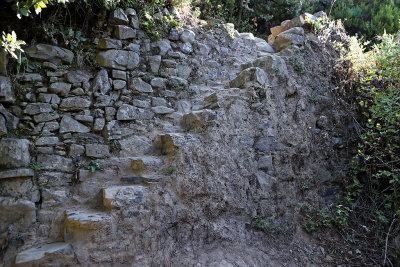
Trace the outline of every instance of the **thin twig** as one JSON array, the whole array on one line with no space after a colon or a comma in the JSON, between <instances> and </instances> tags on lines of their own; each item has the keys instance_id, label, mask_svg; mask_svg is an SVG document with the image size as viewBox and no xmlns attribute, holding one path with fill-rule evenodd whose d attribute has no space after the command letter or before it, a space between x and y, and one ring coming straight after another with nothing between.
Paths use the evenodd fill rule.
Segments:
<instances>
[{"instance_id":1,"label":"thin twig","mask_svg":"<svg viewBox=\"0 0 400 267\"><path fill-rule=\"evenodd\" d=\"M385 251L383 266L387 265L386 264L387 257L388 241L390 232L394 222L396 219L396 215L395 213L394 218L391 223L387 233L386 236ZM389 261L390 263L390 260Z\"/></svg>"}]
</instances>

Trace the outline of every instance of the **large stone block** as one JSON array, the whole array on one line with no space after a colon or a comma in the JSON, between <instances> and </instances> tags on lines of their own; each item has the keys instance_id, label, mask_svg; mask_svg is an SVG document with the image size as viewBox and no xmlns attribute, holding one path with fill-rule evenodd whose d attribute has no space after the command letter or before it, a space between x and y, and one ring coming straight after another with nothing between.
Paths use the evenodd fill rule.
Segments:
<instances>
[{"instance_id":1,"label":"large stone block","mask_svg":"<svg viewBox=\"0 0 400 267\"><path fill-rule=\"evenodd\" d=\"M136 30L135 30L130 27L123 25L117 25L115 29L115 34L116 38L121 39L119 40L131 39L136 37Z\"/></svg>"},{"instance_id":2,"label":"large stone block","mask_svg":"<svg viewBox=\"0 0 400 267\"><path fill-rule=\"evenodd\" d=\"M117 115L117 120L125 121L128 120L148 120L153 118L154 117L154 113L150 111L142 109L141 109L127 104L123 104L118 110Z\"/></svg>"},{"instance_id":3,"label":"large stone block","mask_svg":"<svg viewBox=\"0 0 400 267\"><path fill-rule=\"evenodd\" d=\"M11 130L16 130L19 122L19 119L11 113L1 104L0 105L0 115L2 115L4 117L6 126L9 132Z\"/></svg>"},{"instance_id":4,"label":"large stone block","mask_svg":"<svg viewBox=\"0 0 400 267\"><path fill-rule=\"evenodd\" d=\"M51 62L55 64L59 64L64 63L71 64L74 58L74 53L67 49L54 46L46 44L38 44L34 46L25 50L26 53L32 58Z\"/></svg>"},{"instance_id":5,"label":"large stone block","mask_svg":"<svg viewBox=\"0 0 400 267\"><path fill-rule=\"evenodd\" d=\"M29 166L30 162L29 144L30 144L29 140L25 139L3 138L0 142L0 166L7 168L20 167L24 167Z\"/></svg>"},{"instance_id":6,"label":"large stone block","mask_svg":"<svg viewBox=\"0 0 400 267\"><path fill-rule=\"evenodd\" d=\"M100 95L104 95L108 93L112 89L111 85L109 81L109 78L107 70L103 69L97 73L92 86L93 91L99 93Z\"/></svg>"},{"instance_id":7,"label":"large stone block","mask_svg":"<svg viewBox=\"0 0 400 267\"><path fill-rule=\"evenodd\" d=\"M278 86L285 85L289 75L285 61L282 57L273 54L262 57L260 57L253 61L241 65L241 68L245 70L246 69L252 67L257 67L262 69L267 74L268 80L269 85L274 87Z\"/></svg>"},{"instance_id":8,"label":"large stone block","mask_svg":"<svg viewBox=\"0 0 400 267\"><path fill-rule=\"evenodd\" d=\"M22 82L39 82L43 81L43 77L38 73L21 73L16 75L16 79Z\"/></svg>"},{"instance_id":9,"label":"large stone block","mask_svg":"<svg viewBox=\"0 0 400 267\"><path fill-rule=\"evenodd\" d=\"M112 12L111 19L117 23L124 24L128 24L129 22L128 16L125 13L121 8L117 8Z\"/></svg>"},{"instance_id":10,"label":"large stone block","mask_svg":"<svg viewBox=\"0 0 400 267\"><path fill-rule=\"evenodd\" d=\"M47 122L55 120L59 118L59 117L58 113L50 113L46 112L48 113L41 113L37 115L34 116L34 120L36 123Z\"/></svg>"},{"instance_id":11,"label":"large stone block","mask_svg":"<svg viewBox=\"0 0 400 267\"><path fill-rule=\"evenodd\" d=\"M37 156L37 164L38 164L43 167L43 169L47 170L51 170L67 172L71 171L73 168L72 159L64 157L57 155L53 155L41 154Z\"/></svg>"},{"instance_id":12,"label":"large stone block","mask_svg":"<svg viewBox=\"0 0 400 267\"><path fill-rule=\"evenodd\" d=\"M0 197L0 232L4 232L10 224L17 228L16 230L26 230L36 219L36 208L34 203L30 201L26 200L21 200L23 199L16 200L12 198L4 197Z\"/></svg>"},{"instance_id":13,"label":"large stone block","mask_svg":"<svg viewBox=\"0 0 400 267\"><path fill-rule=\"evenodd\" d=\"M24 110L24 113L30 115L35 115L41 113L50 112L54 111L53 110L52 106L48 103L29 103Z\"/></svg>"},{"instance_id":14,"label":"large stone block","mask_svg":"<svg viewBox=\"0 0 400 267\"><path fill-rule=\"evenodd\" d=\"M110 50L99 52L96 57L96 61L97 61L99 65L108 68L110 68L122 70L127 70L125 69L131 70L135 69L139 64L139 55L136 53L132 51L121 50L117 50L113 49L114 50Z\"/></svg>"},{"instance_id":15,"label":"large stone block","mask_svg":"<svg viewBox=\"0 0 400 267\"><path fill-rule=\"evenodd\" d=\"M77 121L66 115L64 115L61 121L60 126L60 133L74 132L79 133L85 133L90 132L90 128L82 124Z\"/></svg>"},{"instance_id":16,"label":"large stone block","mask_svg":"<svg viewBox=\"0 0 400 267\"><path fill-rule=\"evenodd\" d=\"M11 79L8 77L0 76L0 102L12 102L15 100L13 95L12 90Z\"/></svg>"},{"instance_id":17,"label":"large stone block","mask_svg":"<svg viewBox=\"0 0 400 267\"><path fill-rule=\"evenodd\" d=\"M121 49L122 47L122 41L120 40L108 38L104 38L99 41L98 46L101 49Z\"/></svg>"},{"instance_id":18,"label":"large stone block","mask_svg":"<svg viewBox=\"0 0 400 267\"><path fill-rule=\"evenodd\" d=\"M79 70L75 70L77 71L71 71L66 73L65 76L66 80L70 83L73 84L85 82L90 81L88 80L92 77L87 73L86 72Z\"/></svg>"},{"instance_id":19,"label":"large stone block","mask_svg":"<svg viewBox=\"0 0 400 267\"><path fill-rule=\"evenodd\" d=\"M108 215L100 212L82 211L65 211L65 220L66 228L70 230L76 229L87 230L91 230L102 229L106 224L106 226L111 224L111 217Z\"/></svg>"},{"instance_id":20,"label":"large stone block","mask_svg":"<svg viewBox=\"0 0 400 267\"><path fill-rule=\"evenodd\" d=\"M187 29L185 30L184 30L180 36L180 40L185 43L187 42L192 44L193 43L195 42L195 33L192 31Z\"/></svg>"},{"instance_id":21,"label":"large stone block","mask_svg":"<svg viewBox=\"0 0 400 267\"><path fill-rule=\"evenodd\" d=\"M50 92L52 92L60 95L65 97L66 95L67 97L71 88L71 84L62 82L51 83L49 90L50 88Z\"/></svg>"},{"instance_id":22,"label":"large stone block","mask_svg":"<svg viewBox=\"0 0 400 267\"><path fill-rule=\"evenodd\" d=\"M109 156L110 155L109 151L109 147L108 145L94 144L86 144L86 155L87 157L100 158L105 158Z\"/></svg>"},{"instance_id":23,"label":"large stone block","mask_svg":"<svg viewBox=\"0 0 400 267\"><path fill-rule=\"evenodd\" d=\"M40 194L39 187L34 183L32 178L34 174L33 170L29 168L17 169L1 172L1 175L4 176L4 179L0 179L0 196L5 197L9 197L15 200L19 199L23 199L28 200L34 203L40 201Z\"/></svg>"},{"instance_id":24,"label":"large stone block","mask_svg":"<svg viewBox=\"0 0 400 267\"><path fill-rule=\"evenodd\" d=\"M131 207L141 202L145 196L148 192L148 188L143 186L137 185L131 186L116 186L102 189L103 204L105 208L110 209L127 207Z\"/></svg>"},{"instance_id":25,"label":"large stone block","mask_svg":"<svg viewBox=\"0 0 400 267\"><path fill-rule=\"evenodd\" d=\"M91 103L91 102L89 99L81 97L70 97L63 99L60 105L60 109L69 111L74 110L84 110L90 107Z\"/></svg>"},{"instance_id":26,"label":"large stone block","mask_svg":"<svg viewBox=\"0 0 400 267\"><path fill-rule=\"evenodd\" d=\"M272 46L276 52L278 52L284 49L293 44L296 45L304 45L305 39L304 33L304 29L300 27L295 27L279 34L272 43Z\"/></svg>"},{"instance_id":27,"label":"large stone block","mask_svg":"<svg viewBox=\"0 0 400 267\"><path fill-rule=\"evenodd\" d=\"M145 154L149 152L151 150L152 146L151 141L142 136L130 136L130 137L120 140L121 149L120 154L121 157L140 156Z\"/></svg>"},{"instance_id":28,"label":"large stone block","mask_svg":"<svg viewBox=\"0 0 400 267\"><path fill-rule=\"evenodd\" d=\"M153 91L152 86L149 84L145 82L140 78L134 78L132 79L131 79L129 84L129 88L141 93L152 93Z\"/></svg>"}]
</instances>

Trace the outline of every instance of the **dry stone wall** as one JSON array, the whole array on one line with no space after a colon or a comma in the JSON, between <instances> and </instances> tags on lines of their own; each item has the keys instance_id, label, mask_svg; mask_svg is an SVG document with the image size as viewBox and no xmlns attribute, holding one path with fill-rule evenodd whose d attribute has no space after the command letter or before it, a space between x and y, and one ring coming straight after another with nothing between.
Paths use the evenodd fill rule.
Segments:
<instances>
[{"instance_id":1,"label":"dry stone wall","mask_svg":"<svg viewBox=\"0 0 400 267\"><path fill-rule=\"evenodd\" d=\"M22 73L12 77L0 76L0 238L2 263L6 266L133 266L228 266L243 261L242 266L276 266L279 256L251 248L264 244L268 238L248 226L257 214L274 215L287 224L288 240L302 237L301 231L295 227L299 198L295 180L301 175L315 176L332 191L337 189L331 185L342 176L348 154L344 150L350 130L345 111L335 108L332 60L317 39L300 28L293 28L277 36L271 44L248 33L238 33L231 24L217 24L205 29L187 28L172 30L167 38L152 43L140 29L140 23L134 9L118 10L111 14L112 32L96 40L97 50L94 58L99 67L96 71L75 65L76 56L72 51L46 44L37 44L25 51L31 59L39 61L42 67L38 73ZM292 63L300 57L306 62L304 75L295 71ZM227 250L225 241L234 244L238 257L225 257ZM205 257L210 243L218 248L211 258ZM333 195L323 193L326 200Z\"/></svg>"}]
</instances>

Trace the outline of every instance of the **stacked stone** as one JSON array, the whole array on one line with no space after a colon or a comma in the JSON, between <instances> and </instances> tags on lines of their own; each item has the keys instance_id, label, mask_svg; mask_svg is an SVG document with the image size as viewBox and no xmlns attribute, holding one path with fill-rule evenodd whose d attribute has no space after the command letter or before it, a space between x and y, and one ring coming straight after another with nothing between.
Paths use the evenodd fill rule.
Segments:
<instances>
[{"instance_id":1,"label":"stacked stone","mask_svg":"<svg viewBox=\"0 0 400 267\"><path fill-rule=\"evenodd\" d=\"M316 21L320 17L327 17L326 13L322 11L313 14L305 13L301 15L290 20L286 20L281 23L281 25L270 28L271 34L268 38L268 43L273 47L276 52L278 52L286 48L292 44L297 45L303 45L305 39L304 35L305 35L304 31L302 27L308 27L308 20Z\"/></svg>"},{"instance_id":2,"label":"stacked stone","mask_svg":"<svg viewBox=\"0 0 400 267\"><path fill-rule=\"evenodd\" d=\"M98 45L99 51L96 57L97 62L103 69L96 76L97 85L93 86L95 97L99 99L112 99L103 103L107 110L111 111L110 106L106 104L114 101L115 113L117 121L142 121L150 120L157 116L163 116L178 122L182 116L175 112L171 104L188 86L188 77L193 69L187 64L179 64L183 61L193 52L193 44L195 40L195 33L190 30L179 31L174 29L170 32L169 39L163 39L153 42L145 38L145 34L140 31L137 21L136 12L132 9L123 10L118 9L113 12L111 20L114 24L113 38L106 38L99 40ZM109 124L115 125L114 121L107 122L105 133L109 132ZM110 116L106 116L106 120L109 121Z\"/></svg>"},{"instance_id":3,"label":"stacked stone","mask_svg":"<svg viewBox=\"0 0 400 267\"><path fill-rule=\"evenodd\" d=\"M65 242L73 242L73 236L64 229L92 230L102 228L100 221L109 227L111 223L110 215L88 209L93 209L99 192L103 198L103 205L107 210L139 203L149 189L135 184L139 181L156 182L164 177L155 175L170 159L176 147L182 146L187 142L200 142L196 135L204 132L216 120L219 103L217 94L203 97L214 91L231 94L232 90L224 90L232 69L222 65L227 62L242 60L228 57L229 51L225 42L216 42L211 35L204 35L203 41L190 29L171 30L167 38L151 42L141 30L135 9L118 9L112 12L109 25L112 30L94 42L98 48L95 59L100 68L95 73L76 68L74 53L67 49L45 44L38 44L26 50L30 60L40 62L41 71L24 73L11 78L0 75L0 152L0 234L8 230L3 227L12 224L19 225L21 234L33 231L32 236L43 243L53 240L60 240L58 234L63 233ZM245 56L269 55L275 51L264 41L249 34L236 34L236 44L247 47ZM70 245L62 242L32 250L37 254L66 253L67 258L71 255ZM104 169L100 172L91 173L82 166L94 159L99 159ZM257 83L267 83L260 66L253 64L254 72L247 72L252 77L257 77ZM32 251L28 250L19 254L15 263L26 261ZM118 140L121 147L120 153L112 153L112 146ZM82 210L67 211L71 202ZM234 87L244 87L248 78L238 82ZM134 175L125 176L125 170L139 172ZM152 143L157 138L161 140L155 150ZM27 139L10 138L19 134ZM12 88L19 94L14 96ZM226 26L233 31L233 25ZM219 61L215 55L224 58ZM143 175L144 170L150 177ZM159 135L163 131L168 135Z\"/></svg>"},{"instance_id":4,"label":"stacked stone","mask_svg":"<svg viewBox=\"0 0 400 267\"><path fill-rule=\"evenodd\" d=\"M87 162L91 159L106 159L110 157L110 141L121 139L123 131L128 131L130 124L151 125L153 119L158 118L179 125L183 117L182 108L187 102L177 102L178 98L185 95L192 69L187 62L187 58L193 53L193 45L195 41L195 33L190 30L171 30L169 37L152 43L141 30L135 9L117 9L111 14L110 23L113 28L112 34L98 41L96 61L101 68L96 74L82 69L75 69L75 54L70 50L46 44L37 44L25 51L32 61L40 62L41 71L22 73L15 76L15 80L5 76L0 76L0 184L1 203L0 226L17 223L22 214L27 214L23 223L18 223L24 230L33 222L39 222L42 236L49 236L49 218L56 216L47 207L59 205L70 196L68 187L72 176L82 165L76 165L74 158L80 157L82 162ZM16 207L20 211L14 216L8 216ZM27 139L10 138L10 136L25 135ZM38 214L35 203L41 203L42 208ZM14 88L18 88L18 96L13 95ZM35 176L36 169L36 179L29 179ZM7 229L0 229L3 233Z\"/></svg>"}]
</instances>

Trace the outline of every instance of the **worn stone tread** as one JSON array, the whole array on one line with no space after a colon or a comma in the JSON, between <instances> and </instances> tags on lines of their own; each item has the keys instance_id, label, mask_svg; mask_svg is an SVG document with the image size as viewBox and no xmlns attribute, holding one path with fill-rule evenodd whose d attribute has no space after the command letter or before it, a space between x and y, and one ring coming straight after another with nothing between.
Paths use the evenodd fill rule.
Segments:
<instances>
[{"instance_id":1,"label":"worn stone tread","mask_svg":"<svg viewBox=\"0 0 400 267\"><path fill-rule=\"evenodd\" d=\"M15 265L20 267L25 266L37 266L34 264L40 264L37 262L46 258L53 255L57 255L57 257L63 256L74 257L74 251L72 245L68 243L60 242L45 244L40 246L29 249L21 252L17 254L15 261Z\"/></svg>"},{"instance_id":2,"label":"worn stone tread","mask_svg":"<svg viewBox=\"0 0 400 267\"><path fill-rule=\"evenodd\" d=\"M101 190L103 202L104 207L108 209L121 208L127 206L131 207L135 205L140 203L147 194L149 190L147 187L139 185L132 185L128 186L115 186L104 188Z\"/></svg>"},{"instance_id":3,"label":"worn stone tread","mask_svg":"<svg viewBox=\"0 0 400 267\"><path fill-rule=\"evenodd\" d=\"M97 211L77 210L69 210L65 212L65 223L67 228L76 228L89 230L93 230L100 229L104 226L111 225L111 216L105 213Z\"/></svg>"}]
</instances>

